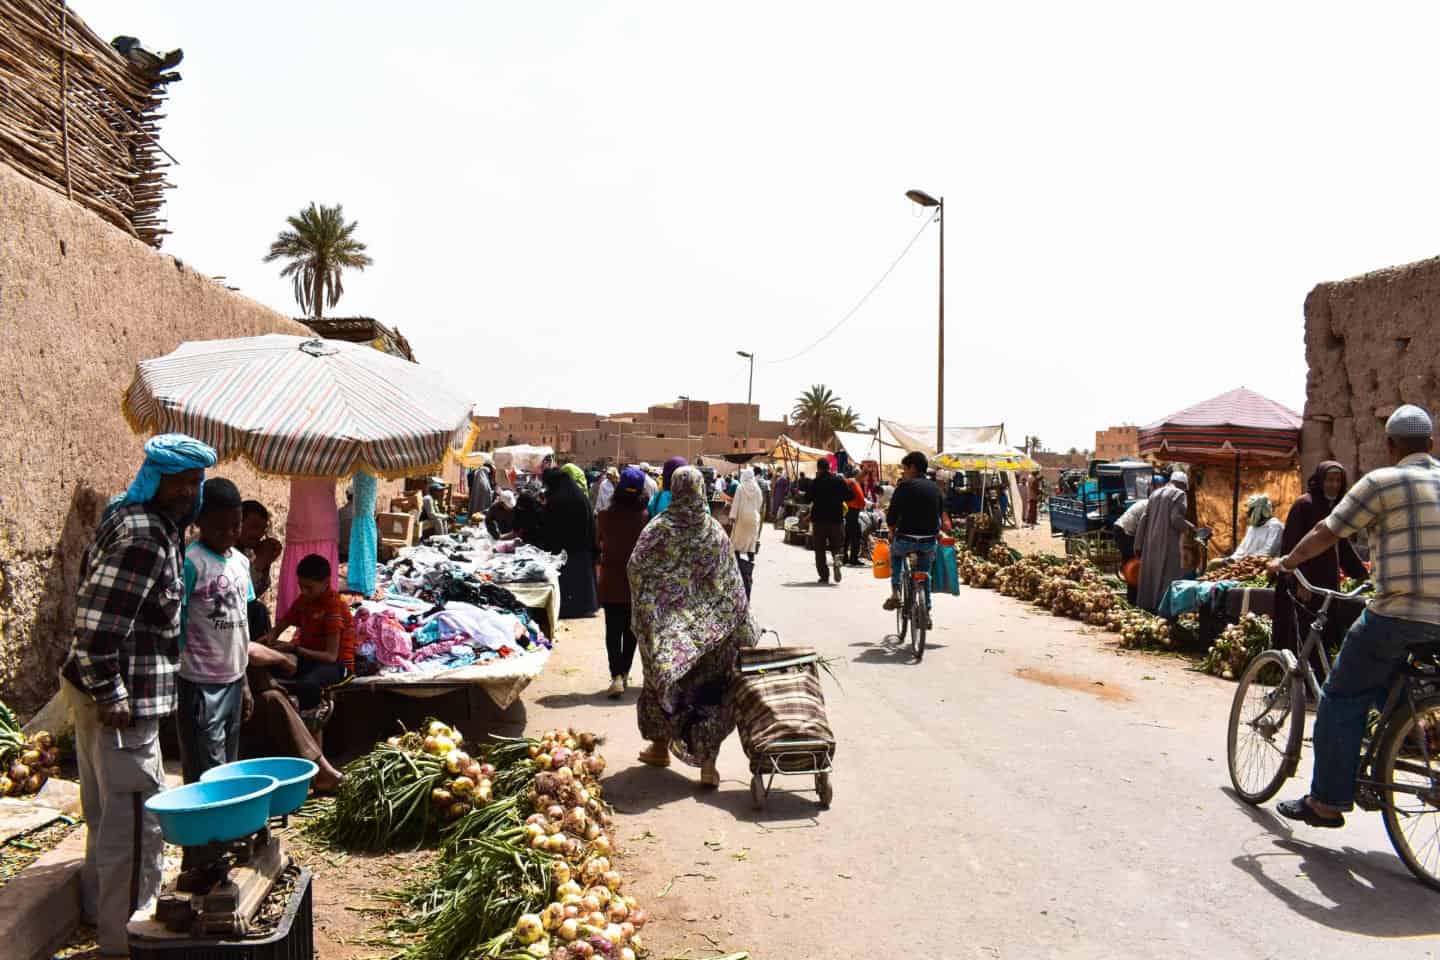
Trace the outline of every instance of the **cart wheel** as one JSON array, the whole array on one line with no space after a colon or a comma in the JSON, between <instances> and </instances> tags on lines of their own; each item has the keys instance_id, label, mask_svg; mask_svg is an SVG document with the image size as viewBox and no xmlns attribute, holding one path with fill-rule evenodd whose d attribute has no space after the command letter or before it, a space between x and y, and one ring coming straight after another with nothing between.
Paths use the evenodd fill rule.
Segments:
<instances>
[{"instance_id":1,"label":"cart wheel","mask_svg":"<svg viewBox=\"0 0 1440 960\"><path fill-rule=\"evenodd\" d=\"M833 791L828 773L821 773L816 775L816 788L819 798L820 806L824 809L828 809L831 805L833 797Z\"/></svg>"},{"instance_id":2,"label":"cart wheel","mask_svg":"<svg viewBox=\"0 0 1440 960\"><path fill-rule=\"evenodd\" d=\"M750 787L753 808L759 810L763 809L765 805L765 792L763 779L761 775L757 773L752 775Z\"/></svg>"}]
</instances>

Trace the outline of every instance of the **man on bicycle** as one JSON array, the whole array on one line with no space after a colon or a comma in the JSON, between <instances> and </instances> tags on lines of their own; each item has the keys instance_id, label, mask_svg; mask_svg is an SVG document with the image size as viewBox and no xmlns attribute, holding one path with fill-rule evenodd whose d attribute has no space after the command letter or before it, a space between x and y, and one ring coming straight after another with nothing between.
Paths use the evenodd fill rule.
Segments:
<instances>
[{"instance_id":1,"label":"man on bicycle","mask_svg":"<svg viewBox=\"0 0 1440 960\"><path fill-rule=\"evenodd\" d=\"M1406 404L1397 409L1386 423L1386 448L1393 465L1370 472L1355 485L1326 519L1320 521L1291 552L1270 564L1271 573L1288 573L1363 529L1369 530L1375 598L1349 631L1321 693L1313 735L1315 758L1310 794L1276 806L1281 815L1319 827L1342 827L1345 813L1353 807L1362 742L1370 710L1385 696L1411 645L1440 642L1440 494L1440 463L1431 457L1433 422L1424 409Z\"/></svg>"},{"instance_id":2,"label":"man on bicycle","mask_svg":"<svg viewBox=\"0 0 1440 960\"><path fill-rule=\"evenodd\" d=\"M902 577L906 569L905 557L913 553L926 571L933 563L937 537L941 526L942 494L936 483L927 478L928 460L923 453L914 450L902 459L903 479L896 487L886 514L886 521L891 533L891 575L892 595L884 602L884 609L893 611L900 605ZM926 608L930 610L931 600L927 583Z\"/></svg>"}]
</instances>

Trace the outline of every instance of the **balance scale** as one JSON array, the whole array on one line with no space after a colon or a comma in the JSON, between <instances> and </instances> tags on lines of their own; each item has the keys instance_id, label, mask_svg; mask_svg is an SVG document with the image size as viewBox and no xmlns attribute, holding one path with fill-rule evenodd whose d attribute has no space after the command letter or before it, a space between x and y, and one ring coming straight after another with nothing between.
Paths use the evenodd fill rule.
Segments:
<instances>
[{"instance_id":1,"label":"balance scale","mask_svg":"<svg viewBox=\"0 0 1440 960\"><path fill-rule=\"evenodd\" d=\"M257 913L277 880L292 862L268 826L234 841L187 848L187 859L207 866L183 872L165 883L151 915L137 914L128 927L131 937L137 940L215 939L231 940L253 935Z\"/></svg>"}]
</instances>

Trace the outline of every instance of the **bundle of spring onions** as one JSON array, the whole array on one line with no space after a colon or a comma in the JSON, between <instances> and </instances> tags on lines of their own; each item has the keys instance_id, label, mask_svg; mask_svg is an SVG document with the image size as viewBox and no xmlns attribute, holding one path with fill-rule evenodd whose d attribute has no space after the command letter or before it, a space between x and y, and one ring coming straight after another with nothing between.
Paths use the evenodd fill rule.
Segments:
<instances>
[{"instance_id":1,"label":"bundle of spring onions","mask_svg":"<svg viewBox=\"0 0 1440 960\"><path fill-rule=\"evenodd\" d=\"M595 735L568 730L548 730L537 740L502 740L484 754L497 771L491 790L502 799L469 810L444 829L440 854L417 882L388 896L409 909L394 925L394 932L408 941L406 960L458 960L472 956L505 960L634 960L645 949L639 932L648 919L634 898L622 894L623 878L611 863L610 810L603 800L599 778L605 766Z\"/></svg>"}]
</instances>

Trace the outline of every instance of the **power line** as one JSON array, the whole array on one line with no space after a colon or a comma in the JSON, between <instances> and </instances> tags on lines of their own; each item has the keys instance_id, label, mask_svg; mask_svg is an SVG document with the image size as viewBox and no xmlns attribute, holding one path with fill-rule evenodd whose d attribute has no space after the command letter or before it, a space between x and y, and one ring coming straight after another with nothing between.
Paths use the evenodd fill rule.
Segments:
<instances>
[{"instance_id":1,"label":"power line","mask_svg":"<svg viewBox=\"0 0 1440 960\"><path fill-rule=\"evenodd\" d=\"M859 311L909 253L926 229L935 221L936 217L932 216L926 220L898 255L875 282L847 313L839 321L813 342L797 353L779 360L765 361L766 365L773 365L788 362L798 358L809 352L836 332Z\"/></svg>"}]
</instances>

